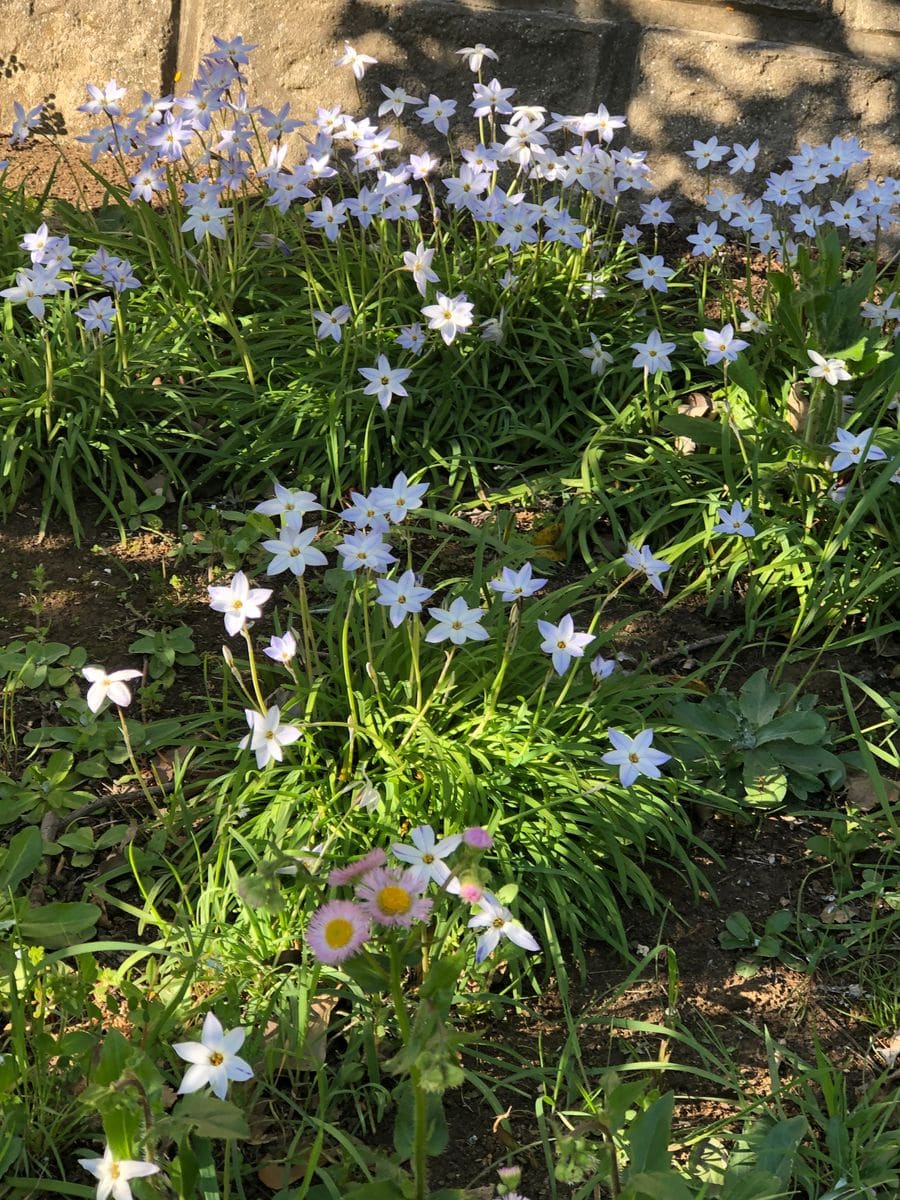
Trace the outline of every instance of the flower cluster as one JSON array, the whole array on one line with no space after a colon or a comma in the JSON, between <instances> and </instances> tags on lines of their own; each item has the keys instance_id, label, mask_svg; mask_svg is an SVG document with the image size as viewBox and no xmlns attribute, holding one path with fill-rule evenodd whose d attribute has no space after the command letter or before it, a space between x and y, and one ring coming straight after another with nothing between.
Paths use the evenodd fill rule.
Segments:
<instances>
[{"instance_id":1,"label":"flower cluster","mask_svg":"<svg viewBox=\"0 0 900 1200\"><path fill-rule=\"evenodd\" d=\"M388 867L386 854L377 848L355 861L331 871L327 880L332 887L354 886L354 900L338 898L327 901L312 916L306 929L306 940L317 961L338 966L365 948L381 931L399 928L406 929L430 919L435 900L424 893L433 885L439 895L452 895L473 907L467 927L482 931L476 941L476 960L479 964L495 950L503 938L533 953L540 948L535 939L492 894L484 889L484 875L477 864L482 852L493 844L489 834L479 826L438 839L431 825L422 825L410 831L410 843L394 843L390 849L401 867Z\"/></svg>"}]
</instances>

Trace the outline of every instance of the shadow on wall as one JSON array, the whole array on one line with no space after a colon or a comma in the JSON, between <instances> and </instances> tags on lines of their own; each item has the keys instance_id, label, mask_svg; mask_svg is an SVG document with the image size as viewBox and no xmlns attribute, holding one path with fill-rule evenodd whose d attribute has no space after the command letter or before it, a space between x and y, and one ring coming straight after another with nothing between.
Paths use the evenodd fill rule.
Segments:
<instances>
[{"instance_id":1,"label":"shadow on wall","mask_svg":"<svg viewBox=\"0 0 900 1200\"><path fill-rule=\"evenodd\" d=\"M684 152L695 138L717 137L728 145L760 139L762 172L778 169L802 141L825 141L838 134L861 133L866 147L882 153L881 169L893 169L900 71L853 57L842 19L831 11L830 0L800 0L808 12L766 15L739 10L731 23L721 6L690 5L695 25L707 21L708 31L642 28L636 16L648 14L648 0L601 0L602 21L580 20L577 0L555 0L550 14L545 0L517 0L516 7L474 8L458 0L418 0L391 6L367 0L347 0L334 19L336 47L343 38L380 60L359 85L361 108L372 117L383 97L379 84L399 85L424 98L431 92L458 100L457 123L465 122L470 138L473 127L466 119L473 78L454 51L480 41L498 51L500 63L485 63L486 79L495 73L505 86L517 86L514 102L543 104L549 110L568 113L594 110L600 102L628 117L627 143L650 151L656 187L696 201L703 184L686 179ZM411 143L429 141L410 109L404 127Z\"/></svg>"}]
</instances>

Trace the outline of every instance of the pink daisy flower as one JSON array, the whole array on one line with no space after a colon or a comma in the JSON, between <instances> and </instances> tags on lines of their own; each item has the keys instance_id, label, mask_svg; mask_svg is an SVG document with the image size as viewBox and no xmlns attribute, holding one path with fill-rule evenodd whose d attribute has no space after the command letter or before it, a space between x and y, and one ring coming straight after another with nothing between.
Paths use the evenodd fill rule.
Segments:
<instances>
[{"instance_id":1,"label":"pink daisy flower","mask_svg":"<svg viewBox=\"0 0 900 1200\"><path fill-rule=\"evenodd\" d=\"M329 886L334 887L342 886L356 879L374 869L383 866L387 860L386 852L380 848L374 848L366 854L343 867L333 869L329 874L328 879Z\"/></svg>"},{"instance_id":2,"label":"pink daisy flower","mask_svg":"<svg viewBox=\"0 0 900 1200\"><path fill-rule=\"evenodd\" d=\"M413 870L377 868L366 875L357 887L356 894L368 916L381 925L410 927L414 921L427 919L431 911L432 901L421 896L428 880L422 878Z\"/></svg>"},{"instance_id":3,"label":"pink daisy flower","mask_svg":"<svg viewBox=\"0 0 900 1200\"><path fill-rule=\"evenodd\" d=\"M366 942L370 933L370 923L360 906L346 900L333 900L320 907L312 916L306 929L306 940L312 952L321 963L338 964L350 957Z\"/></svg>"}]
</instances>

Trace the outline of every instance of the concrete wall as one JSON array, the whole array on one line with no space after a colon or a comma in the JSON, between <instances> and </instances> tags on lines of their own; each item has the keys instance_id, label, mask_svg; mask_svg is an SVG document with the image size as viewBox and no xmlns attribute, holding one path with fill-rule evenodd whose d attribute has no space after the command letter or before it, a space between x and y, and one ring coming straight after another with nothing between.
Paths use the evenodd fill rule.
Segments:
<instances>
[{"instance_id":1,"label":"concrete wall","mask_svg":"<svg viewBox=\"0 0 900 1200\"><path fill-rule=\"evenodd\" d=\"M430 91L468 101L471 77L453 51L482 40L500 53L499 78L518 89L516 100L542 103L556 111L581 112L602 103L629 118L628 144L651 149L657 184L663 188L683 173L684 159L674 156L698 136L745 143L761 138L761 168L770 169L802 140L822 140L839 133L857 133L874 153L874 169L900 174L900 0L509 0L0 0L0 130L9 129L13 98L29 106L49 98L57 129L78 133L90 122L77 112L85 81L104 83L110 76L129 84L133 94L185 88L213 34L242 36L260 44L252 65L252 98L273 104L288 98L301 117L322 102L370 112L381 97L378 83L402 84L420 96ZM345 38L380 61L357 89L351 75L332 66Z\"/></svg>"}]
</instances>

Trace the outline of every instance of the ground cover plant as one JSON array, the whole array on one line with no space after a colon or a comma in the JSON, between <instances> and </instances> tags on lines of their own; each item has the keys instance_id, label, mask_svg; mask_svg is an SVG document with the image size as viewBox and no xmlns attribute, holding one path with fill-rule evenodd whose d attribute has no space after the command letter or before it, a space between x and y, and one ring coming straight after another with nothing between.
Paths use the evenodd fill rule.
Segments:
<instances>
[{"instance_id":1,"label":"ground cover plant","mask_svg":"<svg viewBox=\"0 0 900 1200\"><path fill-rule=\"evenodd\" d=\"M4 516L35 504L39 536L66 526L87 557L95 508L119 545L156 535L166 552L154 595L133 606L130 573L112 549L94 546L137 620L112 657L69 634L41 561L31 566L22 615L2 649L0 1171L12 1195L489 1199L494 1196L849 1200L897 1194L900 1134L896 1102L898 843L897 671L871 669L896 649L900 530L899 275L890 251L900 197L897 180L853 180L868 155L852 136L800 150L746 197L713 175L754 179L759 148L697 140L686 158L708 177L706 210L677 254L645 153L619 143L625 120L608 112L549 114L494 78L489 47L458 52L473 83L470 122L457 102L389 86L371 118L322 107L309 125L252 103L251 45L219 38L184 95L129 102L115 81L88 87L90 172L106 199L95 209L0 185L0 473ZM849 1080L816 1031L802 1050L745 1021L765 1064L764 1079L747 1080L714 1028L685 1016L684 949L668 933L674 894L712 910L729 846L744 828L763 840L776 820L801 828L795 891L772 905L723 907L707 949L745 982L778 968L837 992L875 1042L868 1068ZM457 1097L482 1110L496 1140L469 1170ZM634 644L635 622L680 621L675 647ZM659 1011L621 1015L621 997L644 985L660 998ZM11 142L41 135L41 111L16 107ZM619 973L598 1004L589 989L597 953ZM402 118L427 140L410 151L381 119ZM361 79L371 60L346 45L338 64ZM525 1027L550 1003L554 1020L539 1037Z\"/></svg>"}]
</instances>

